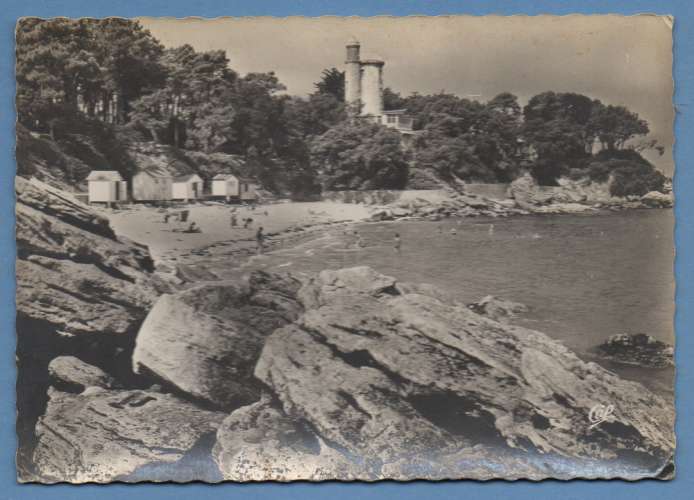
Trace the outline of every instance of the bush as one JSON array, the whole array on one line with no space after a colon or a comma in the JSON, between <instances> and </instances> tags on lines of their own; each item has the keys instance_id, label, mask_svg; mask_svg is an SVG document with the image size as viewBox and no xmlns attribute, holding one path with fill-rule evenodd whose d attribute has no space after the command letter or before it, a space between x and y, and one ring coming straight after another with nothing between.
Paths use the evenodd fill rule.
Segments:
<instances>
[{"instance_id":1,"label":"bush","mask_svg":"<svg viewBox=\"0 0 694 500\"><path fill-rule=\"evenodd\" d=\"M665 181L665 176L649 164L625 164L615 169L613 182L610 187L610 191L613 196L621 196L623 197L632 195L641 196L651 191L662 191Z\"/></svg>"},{"instance_id":2,"label":"bush","mask_svg":"<svg viewBox=\"0 0 694 500\"><path fill-rule=\"evenodd\" d=\"M313 140L310 150L312 164L319 170L323 189L339 191L347 190L401 189L405 187L408 177L408 164L406 154L401 146L399 133L384 126L367 122L362 120L351 122L343 122L333 127Z\"/></svg>"}]
</instances>

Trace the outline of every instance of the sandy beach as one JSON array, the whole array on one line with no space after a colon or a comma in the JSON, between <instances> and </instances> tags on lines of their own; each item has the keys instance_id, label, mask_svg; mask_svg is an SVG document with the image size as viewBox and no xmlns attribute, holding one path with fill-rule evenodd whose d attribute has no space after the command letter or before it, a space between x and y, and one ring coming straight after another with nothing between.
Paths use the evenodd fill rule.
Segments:
<instances>
[{"instance_id":1,"label":"sandy beach","mask_svg":"<svg viewBox=\"0 0 694 500\"><path fill-rule=\"evenodd\" d=\"M334 202L288 202L247 206L205 202L179 205L163 208L144 205L132 205L124 209L102 209L102 213L108 217L115 232L134 241L148 246L151 254L157 264L177 259L180 255L221 243L237 244L241 248L255 248L255 235L258 228L263 227L269 247L275 241L292 234L301 233L329 224L359 222L368 219L374 209L365 205ZM177 214L185 210L189 211L188 222L178 222ZM201 231L196 233L183 232L194 222ZM231 227L231 214L236 214L237 226ZM244 219L252 218L252 223L244 229ZM165 222L166 214L173 216Z\"/></svg>"}]
</instances>

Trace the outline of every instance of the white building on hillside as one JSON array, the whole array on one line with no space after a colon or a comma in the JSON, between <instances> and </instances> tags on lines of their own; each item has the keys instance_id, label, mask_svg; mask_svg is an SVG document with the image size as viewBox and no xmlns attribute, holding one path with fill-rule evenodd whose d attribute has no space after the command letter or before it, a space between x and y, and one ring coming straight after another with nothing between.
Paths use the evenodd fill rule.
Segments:
<instances>
[{"instance_id":1,"label":"white building on hillside","mask_svg":"<svg viewBox=\"0 0 694 500\"><path fill-rule=\"evenodd\" d=\"M240 193L239 190L240 185L239 180L234 174L218 174L213 177L211 191L213 197L224 197L228 201L233 198L238 198Z\"/></svg>"},{"instance_id":2,"label":"white building on hillside","mask_svg":"<svg viewBox=\"0 0 694 500\"><path fill-rule=\"evenodd\" d=\"M360 59L360 42L353 40L346 45L345 94L345 101L350 111L363 117L397 130L403 135L403 144L408 145L416 133L413 129L413 119L406 114L406 110L384 110L383 97L383 69L385 62L379 59Z\"/></svg>"},{"instance_id":3,"label":"white building on hillside","mask_svg":"<svg viewBox=\"0 0 694 500\"><path fill-rule=\"evenodd\" d=\"M183 200L185 201L198 199L202 197L203 193L203 181L201 177L196 174L190 174L179 176L173 178L172 189L172 200Z\"/></svg>"},{"instance_id":4,"label":"white building on hillside","mask_svg":"<svg viewBox=\"0 0 694 500\"><path fill-rule=\"evenodd\" d=\"M127 192L127 183L123 179L119 172L111 170L97 171L95 170L90 172L87 178L88 188L88 203L111 203L123 201L127 201L128 197Z\"/></svg>"}]
</instances>

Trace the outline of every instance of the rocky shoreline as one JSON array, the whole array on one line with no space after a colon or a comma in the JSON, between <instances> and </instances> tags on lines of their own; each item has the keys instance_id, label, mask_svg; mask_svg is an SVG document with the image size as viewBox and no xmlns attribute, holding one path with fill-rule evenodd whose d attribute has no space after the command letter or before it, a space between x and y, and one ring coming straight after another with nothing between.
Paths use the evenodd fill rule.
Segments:
<instances>
[{"instance_id":1,"label":"rocky shoreline","mask_svg":"<svg viewBox=\"0 0 694 500\"><path fill-rule=\"evenodd\" d=\"M144 248L115 235L103 217L38 181L17 180L18 293L18 480L25 482L192 481L443 479L618 477L629 479L669 475L672 471L674 410L657 395L598 366L587 362L544 334L512 325L513 317L523 306L489 297L469 306L429 285L402 283L366 267L324 271L310 276L254 271L239 280L206 282L191 274L186 282L157 271ZM596 403L617 407L615 418L591 429L588 414Z\"/></svg>"}]
</instances>

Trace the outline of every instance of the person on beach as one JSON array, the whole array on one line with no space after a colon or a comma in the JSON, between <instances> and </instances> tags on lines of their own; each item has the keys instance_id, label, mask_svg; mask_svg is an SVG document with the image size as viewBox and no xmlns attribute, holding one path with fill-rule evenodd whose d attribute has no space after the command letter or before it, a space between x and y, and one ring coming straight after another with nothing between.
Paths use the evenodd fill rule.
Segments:
<instances>
[{"instance_id":1,"label":"person on beach","mask_svg":"<svg viewBox=\"0 0 694 500\"><path fill-rule=\"evenodd\" d=\"M401 252L401 246L402 242L399 233L395 233L394 240L394 248L399 255Z\"/></svg>"},{"instance_id":2,"label":"person on beach","mask_svg":"<svg viewBox=\"0 0 694 500\"><path fill-rule=\"evenodd\" d=\"M230 220L231 227L237 227L238 224L237 215L235 212L233 212Z\"/></svg>"},{"instance_id":3,"label":"person on beach","mask_svg":"<svg viewBox=\"0 0 694 500\"><path fill-rule=\"evenodd\" d=\"M244 224L243 228L247 230L252 223L253 221L253 219L249 217L244 220Z\"/></svg>"},{"instance_id":4,"label":"person on beach","mask_svg":"<svg viewBox=\"0 0 694 500\"><path fill-rule=\"evenodd\" d=\"M264 247L264 242L265 236L263 232L263 226L259 227L256 233L257 254L259 255L263 253Z\"/></svg>"},{"instance_id":5,"label":"person on beach","mask_svg":"<svg viewBox=\"0 0 694 500\"><path fill-rule=\"evenodd\" d=\"M188 227L184 232L189 233L199 233L203 232L201 230L194 221L191 221L189 226Z\"/></svg>"}]
</instances>

